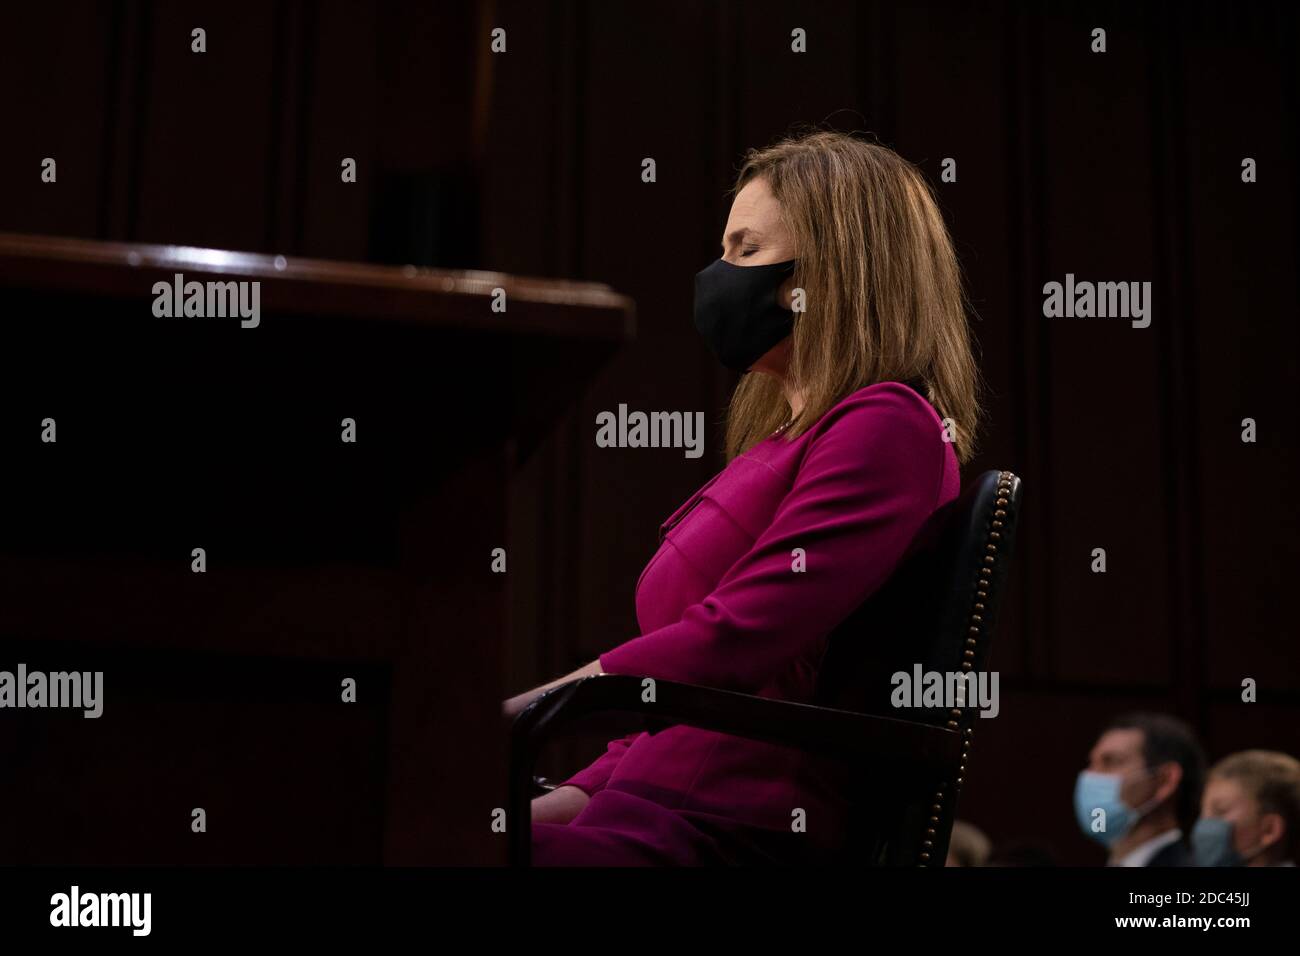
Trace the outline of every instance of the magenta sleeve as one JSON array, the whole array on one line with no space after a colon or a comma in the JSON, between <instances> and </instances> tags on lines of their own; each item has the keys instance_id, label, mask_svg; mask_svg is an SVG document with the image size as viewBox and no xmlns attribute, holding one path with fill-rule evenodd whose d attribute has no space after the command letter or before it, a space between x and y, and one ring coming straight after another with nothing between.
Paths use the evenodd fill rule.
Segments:
<instances>
[{"instance_id":1,"label":"magenta sleeve","mask_svg":"<svg viewBox=\"0 0 1300 956\"><path fill-rule=\"evenodd\" d=\"M599 656L600 667L605 673L642 676L756 694L800 655L813 648L887 579L936 505L942 488L946 452L941 422L925 402L901 386L859 392L830 410L815 426L792 486L767 527L706 598L686 609L680 620L632 639ZM805 570L796 570L795 549L804 550Z\"/></svg>"},{"instance_id":2,"label":"magenta sleeve","mask_svg":"<svg viewBox=\"0 0 1300 956\"><path fill-rule=\"evenodd\" d=\"M641 732L637 732L620 739L609 742L606 752L586 768L564 781L557 786L574 786L584 791L590 798L606 785L615 767L632 742Z\"/></svg>"}]
</instances>

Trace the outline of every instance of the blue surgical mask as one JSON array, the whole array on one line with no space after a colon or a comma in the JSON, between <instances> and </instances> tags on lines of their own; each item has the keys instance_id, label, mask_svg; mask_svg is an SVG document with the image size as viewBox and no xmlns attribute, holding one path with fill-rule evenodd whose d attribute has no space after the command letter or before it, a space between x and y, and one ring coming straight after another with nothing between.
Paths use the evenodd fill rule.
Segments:
<instances>
[{"instance_id":1,"label":"blue surgical mask","mask_svg":"<svg viewBox=\"0 0 1300 956\"><path fill-rule=\"evenodd\" d=\"M1211 817L1204 817L1197 820L1191 832L1190 842L1198 865L1212 867L1233 867L1242 865L1243 860L1234 847L1233 832L1233 825L1223 818Z\"/></svg>"},{"instance_id":2,"label":"blue surgical mask","mask_svg":"<svg viewBox=\"0 0 1300 956\"><path fill-rule=\"evenodd\" d=\"M1260 845L1244 854L1235 850L1234 825L1223 818L1207 817L1198 820L1193 827L1191 835L1191 845L1198 865L1213 867L1235 867L1244 866L1266 849L1269 844Z\"/></svg>"},{"instance_id":3,"label":"blue surgical mask","mask_svg":"<svg viewBox=\"0 0 1300 956\"><path fill-rule=\"evenodd\" d=\"M1127 833L1151 807L1132 808L1121 799L1120 792L1123 782L1122 775L1085 771L1079 772L1074 795L1076 819L1083 833L1090 838L1110 847ZM1094 816L1097 810L1105 811L1102 816ZM1096 829L1097 824L1104 828Z\"/></svg>"}]
</instances>

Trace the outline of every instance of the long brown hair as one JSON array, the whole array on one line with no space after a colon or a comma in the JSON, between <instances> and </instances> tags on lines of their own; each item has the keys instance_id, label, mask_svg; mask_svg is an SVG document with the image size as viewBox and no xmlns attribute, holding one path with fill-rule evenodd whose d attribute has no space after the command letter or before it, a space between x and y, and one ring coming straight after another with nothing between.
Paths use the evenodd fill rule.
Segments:
<instances>
[{"instance_id":1,"label":"long brown hair","mask_svg":"<svg viewBox=\"0 0 1300 956\"><path fill-rule=\"evenodd\" d=\"M837 131L814 131L747 152L732 194L762 176L778 201L798 257L793 284L805 291L807 309L796 317L787 376L806 403L784 434L788 439L800 435L837 402L858 389L877 382L921 380L932 404L951 427L957 457L963 464L972 457L980 419L980 382L968 326L969 306L951 239L928 183L915 167L887 148ZM785 423L791 412L780 381L768 374L745 375L732 396L728 413L726 443L729 461Z\"/></svg>"}]
</instances>

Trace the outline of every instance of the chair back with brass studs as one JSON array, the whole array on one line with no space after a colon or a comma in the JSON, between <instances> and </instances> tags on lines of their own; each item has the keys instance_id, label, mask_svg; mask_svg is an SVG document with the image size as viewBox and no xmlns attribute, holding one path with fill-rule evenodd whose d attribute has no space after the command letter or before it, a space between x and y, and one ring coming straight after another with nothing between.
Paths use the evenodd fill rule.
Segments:
<instances>
[{"instance_id":1,"label":"chair back with brass studs","mask_svg":"<svg viewBox=\"0 0 1300 956\"><path fill-rule=\"evenodd\" d=\"M954 501L938 511L924 527L893 576L832 634L818 676L817 704L940 726L961 736L960 758L938 775L900 779L897 768L878 766L854 768L851 781L855 811L845 845L845 859L870 865L944 866L959 795L968 771L974 732L982 711L993 712L978 690L994 691L988 664L994 629L1007 578L1021 498L1021 480L1009 471L986 471ZM934 674L942 677L942 689L958 691L956 698L934 699Z\"/></svg>"}]
</instances>

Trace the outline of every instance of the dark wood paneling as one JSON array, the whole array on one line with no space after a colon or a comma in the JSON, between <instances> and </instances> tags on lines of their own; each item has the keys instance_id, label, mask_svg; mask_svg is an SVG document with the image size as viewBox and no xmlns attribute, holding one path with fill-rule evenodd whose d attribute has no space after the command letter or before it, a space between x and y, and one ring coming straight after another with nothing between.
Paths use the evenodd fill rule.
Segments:
<instances>
[{"instance_id":1,"label":"dark wood paneling","mask_svg":"<svg viewBox=\"0 0 1300 956\"><path fill-rule=\"evenodd\" d=\"M137 210L124 238L147 242L174 242L219 248L264 250L272 206L271 177L274 155L276 109L271 95L276 68L275 6L212 3L195 5L158 3L144 20L139 62L143 92L131 121L138 131L128 172L129 188L137 197ZM191 30L206 29L207 53L191 52Z\"/></svg>"},{"instance_id":2,"label":"dark wood paneling","mask_svg":"<svg viewBox=\"0 0 1300 956\"><path fill-rule=\"evenodd\" d=\"M1226 17L1197 13L1183 29L1186 102L1191 117L1181 149L1187 167L1185 252L1190 408L1200 427L1190 457L1198 487L1194 515L1201 528L1196 607L1202 613L1203 678L1211 687L1238 688L1243 677L1255 677L1264 691L1300 690L1300 654L1291 638L1295 579L1300 560L1296 515L1300 470L1292 414L1300 373L1300 303L1297 299L1297 224L1295 80L1295 24L1273 11L1245 9ZM1258 183L1241 182L1241 161L1249 155L1258 162ZM1259 434L1255 444L1241 442L1243 418L1256 420Z\"/></svg>"},{"instance_id":3,"label":"dark wood paneling","mask_svg":"<svg viewBox=\"0 0 1300 956\"><path fill-rule=\"evenodd\" d=\"M88 0L78 3L31 3L8 7L0 35L0 87L5 91L0 111L0 127L5 145L0 151L0 229L50 234L95 235L100 226L106 179L112 170L112 142L117 122L115 84L120 69L124 42L115 5ZM41 182L41 163L46 156L57 160L57 184Z\"/></svg>"}]
</instances>

